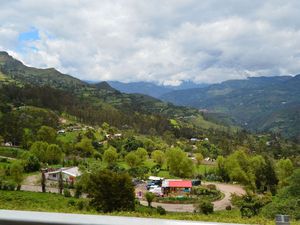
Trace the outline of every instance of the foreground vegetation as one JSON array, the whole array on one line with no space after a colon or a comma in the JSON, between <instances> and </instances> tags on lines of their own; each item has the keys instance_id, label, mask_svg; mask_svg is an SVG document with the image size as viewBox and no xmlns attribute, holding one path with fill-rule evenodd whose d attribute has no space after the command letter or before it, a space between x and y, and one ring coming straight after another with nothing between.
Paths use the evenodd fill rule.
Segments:
<instances>
[{"instance_id":1,"label":"foreground vegetation","mask_svg":"<svg viewBox=\"0 0 300 225\"><path fill-rule=\"evenodd\" d=\"M87 205L87 200L74 198L68 198L61 195L50 193L37 193L18 191L0 191L0 209L21 210L53 212L69 213L92 214L102 214ZM238 210L224 211L214 212L213 214L207 215L195 213L168 213L165 215L160 215L156 209L146 207L136 204L135 211L106 213L105 215L133 216L138 217L147 217L168 219L191 220L205 221L224 222L236 223L270 225L275 222L258 216L248 219L241 218ZM292 224L297 224L296 222L292 222Z\"/></svg>"}]
</instances>

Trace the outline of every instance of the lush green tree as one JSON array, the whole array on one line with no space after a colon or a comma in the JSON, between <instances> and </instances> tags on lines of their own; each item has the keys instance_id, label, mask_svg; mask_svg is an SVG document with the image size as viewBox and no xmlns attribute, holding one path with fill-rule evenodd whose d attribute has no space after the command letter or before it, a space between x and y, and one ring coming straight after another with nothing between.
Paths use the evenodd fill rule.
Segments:
<instances>
[{"instance_id":1,"label":"lush green tree","mask_svg":"<svg viewBox=\"0 0 300 225\"><path fill-rule=\"evenodd\" d=\"M280 159L276 164L276 172L279 182L279 186L282 187L287 186L288 184L288 178L292 175L293 171L294 168L292 163L290 159Z\"/></svg>"},{"instance_id":2,"label":"lush green tree","mask_svg":"<svg viewBox=\"0 0 300 225\"><path fill-rule=\"evenodd\" d=\"M115 148L111 146L106 150L104 152L103 156L103 160L106 164L107 162L108 167L110 167L116 164L118 158L118 154Z\"/></svg>"},{"instance_id":3,"label":"lush green tree","mask_svg":"<svg viewBox=\"0 0 300 225\"><path fill-rule=\"evenodd\" d=\"M85 135L88 139L92 139L90 140L94 141L96 140L95 134L95 131L92 129L87 129L86 133L85 131Z\"/></svg>"},{"instance_id":4,"label":"lush green tree","mask_svg":"<svg viewBox=\"0 0 300 225\"><path fill-rule=\"evenodd\" d=\"M91 198L91 205L95 207L99 211L107 212L118 211L123 211L134 210L135 206L135 199L134 188L133 184L129 175L125 174L112 172L112 171L105 170L103 171L95 171L90 175L88 193Z\"/></svg>"},{"instance_id":5,"label":"lush green tree","mask_svg":"<svg viewBox=\"0 0 300 225\"><path fill-rule=\"evenodd\" d=\"M165 161L165 157L166 157L164 152L160 150L156 150L151 153L151 157L154 161L155 162L161 167L162 167Z\"/></svg>"},{"instance_id":6,"label":"lush green tree","mask_svg":"<svg viewBox=\"0 0 300 225\"><path fill-rule=\"evenodd\" d=\"M127 138L127 139L124 145L124 148L127 152L136 150L137 149L140 147L143 147L143 143L139 140L137 140L134 136L132 137Z\"/></svg>"},{"instance_id":7,"label":"lush green tree","mask_svg":"<svg viewBox=\"0 0 300 225\"><path fill-rule=\"evenodd\" d=\"M188 158L187 154L179 148L170 148L166 153L167 158L167 162L169 169L170 173L176 176L183 177L193 177L194 167L192 160Z\"/></svg>"},{"instance_id":8,"label":"lush green tree","mask_svg":"<svg viewBox=\"0 0 300 225\"><path fill-rule=\"evenodd\" d=\"M14 161L11 166L10 169L10 174L12 178L12 179L17 185L17 190L20 190L21 189L21 185L23 181L24 177L23 171L24 173L24 168L22 164L20 162L16 161Z\"/></svg>"},{"instance_id":9,"label":"lush green tree","mask_svg":"<svg viewBox=\"0 0 300 225\"><path fill-rule=\"evenodd\" d=\"M264 207L262 211L262 214L267 217L272 219L278 214L290 215L293 219L299 220L300 218L300 206L299 202L300 190L300 169L296 169L291 176L287 179L288 185L279 190L275 197L274 197L272 202Z\"/></svg>"},{"instance_id":10,"label":"lush green tree","mask_svg":"<svg viewBox=\"0 0 300 225\"><path fill-rule=\"evenodd\" d=\"M200 153L196 153L195 156L196 162L198 167L200 165L203 159L203 155Z\"/></svg>"},{"instance_id":11,"label":"lush green tree","mask_svg":"<svg viewBox=\"0 0 300 225\"><path fill-rule=\"evenodd\" d=\"M27 172L34 172L39 170L40 168L40 162L38 158L34 155L34 154L31 153L27 154L24 158L24 170Z\"/></svg>"},{"instance_id":12,"label":"lush green tree","mask_svg":"<svg viewBox=\"0 0 300 225\"><path fill-rule=\"evenodd\" d=\"M296 169L296 171L295 169L290 177L289 176L288 183L289 184L288 187L286 189L288 196L297 197L299 198L300 196L300 169ZM300 208L300 205L299 206Z\"/></svg>"},{"instance_id":13,"label":"lush green tree","mask_svg":"<svg viewBox=\"0 0 300 225\"><path fill-rule=\"evenodd\" d=\"M34 142L35 138L32 130L27 128L26 127L23 131L22 141L21 144L23 148L28 149L29 149L33 142Z\"/></svg>"},{"instance_id":14,"label":"lush green tree","mask_svg":"<svg viewBox=\"0 0 300 225\"><path fill-rule=\"evenodd\" d=\"M30 153L37 157L40 162L45 162L47 161L46 152L46 151L48 147L48 143L39 141L35 142L34 142L30 148Z\"/></svg>"},{"instance_id":15,"label":"lush green tree","mask_svg":"<svg viewBox=\"0 0 300 225\"><path fill-rule=\"evenodd\" d=\"M262 207L271 202L271 197L270 195L260 196L248 193L247 194L240 196L233 194L232 197L232 201L233 205L237 206L240 208L241 216L244 217L250 218L250 217L258 215Z\"/></svg>"},{"instance_id":16,"label":"lush green tree","mask_svg":"<svg viewBox=\"0 0 300 225\"><path fill-rule=\"evenodd\" d=\"M57 135L56 130L51 127L47 126L43 126L38 130L37 135L37 139L40 141L46 142L50 144L55 143L56 143L56 139Z\"/></svg>"},{"instance_id":17,"label":"lush green tree","mask_svg":"<svg viewBox=\"0 0 300 225\"><path fill-rule=\"evenodd\" d=\"M226 160L223 156L218 156L217 161L217 171L218 175L222 178L223 181L228 182L230 181L230 179L225 166Z\"/></svg>"},{"instance_id":18,"label":"lush green tree","mask_svg":"<svg viewBox=\"0 0 300 225\"><path fill-rule=\"evenodd\" d=\"M155 195L151 192L146 192L145 195L146 200L148 204L148 207L151 207L151 203L152 203L155 197Z\"/></svg>"},{"instance_id":19,"label":"lush green tree","mask_svg":"<svg viewBox=\"0 0 300 225\"><path fill-rule=\"evenodd\" d=\"M95 151L95 149L93 145L92 144L92 140L85 137L83 138L82 138L80 142L75 145L75 149L83 156L87 156L87 157L92 155Z\"/></svg>"},{"instance_id":20,"label":"lush green tree","mask_svg":"<svg viewBox=\"0 0 300 225\"><path fill-rule=\"evenodd\" d=\"M48 145L46 152L46 158L48 163L51 164L57 164L61 162L63 158L63 153L61 149L58 145L54 144L49 144L51 145Z\"/></svg>"},{"instance_id":21,"label":"lush green tree","mask_svg":"<svg viewBox=\"0 0 300 225\"><path fill-rule=\"evenodd\" d=\"M141 160L140 159L136 153L137 152L129 152L125 157L125 161L128 165L130 168L134 168L140 165L141 164Z\"/></svg>"},{"instance_id":22,"label":"lush green tree","mask_svg":"<svg viewBox=\"0 0 300 225\"><path fill-rule=\"evenodd\" d=\"M148 156L148 154L147 150L141 147L139 147L135 152L136 155L141 162L145 162L143 161L147 160Z\"/></svg>"},{"instance_id":23,"label":"lush green tree","mask_svg":"<svg viewBox=\"0 0 300 225\"><path fill-rule=\"evenodd\" d=\"M241 182L241 183L246 185L253 190L257 189L256 188L255 183L255 172L251 164L250 157L242 150L237 150L232 154L228 156L225 163L225 167L228 174L231 180Z\"/></svg>"}]
</instances>

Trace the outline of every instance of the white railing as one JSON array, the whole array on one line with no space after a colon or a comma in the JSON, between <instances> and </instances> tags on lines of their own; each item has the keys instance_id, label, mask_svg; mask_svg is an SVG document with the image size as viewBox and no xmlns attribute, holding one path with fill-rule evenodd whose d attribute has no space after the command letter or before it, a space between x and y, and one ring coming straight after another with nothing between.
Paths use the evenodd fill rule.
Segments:
<instances>
[{"instance_id":1,"label":"white railing","mask_svg":"<svg viewBox=\"0 0 300 225\"><path fill-rule=\"evenodd\" d=\"M9 210L0 210L0 225L203 225L222 225L222 223L210 222L203 222L175 220L144 218L129 217L109 216L90 215L78 214L55 213L41 212L21 211ZM227 223L223 223L223 225L230 225Z\"/></svg>"}]
</instances>

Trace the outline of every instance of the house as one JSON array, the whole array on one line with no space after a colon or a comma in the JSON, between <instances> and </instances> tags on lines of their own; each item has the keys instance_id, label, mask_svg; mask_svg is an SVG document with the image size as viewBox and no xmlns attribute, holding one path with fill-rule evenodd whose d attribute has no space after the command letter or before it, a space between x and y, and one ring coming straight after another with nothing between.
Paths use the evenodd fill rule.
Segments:
<instances>
[{"instance_id":1,"label":"house","mask_svg":"<svg viewBox=\"0 0 300 225\"><path fill-rule=\"evenodd\" d=\"M173 179L175 180L169 179L163 180L162 187L164 195L179 196L189 195L191 191L192 185L192 181L190 180L183 180Z\"/></svg>"},{"instance_id":2,"label":"house","mask_svg":"<svg viewBox=\"0 0 300 225\"><path fill-rule=\"evenodd\" d=\"M197 138L193 137L194 138L190 138L191 143L192 142L196 142L201 141Z\"/></svg>"},{"instance_id":3,"label":"house","mask_svg":"<svg viewBox=\"0 0 300 225\"><path fill-rule=\"evenodd\" d=\"M3 144L5 145L3 146L8 147L12 147L13 146L12 142L7 142Z\"/></svg>"},{"instance_id":4,"label":"house","mask_svg":"<svg viewBox=\"0 0 300 225\"><path fill-rule=\"evenodd\" d=\"M58 134L65 134L65 130L61 129L62 130L58 130L57 133Z\"/></svg>"},{"instance_id":5,"label":"house","mask_svg":"<svg viewBox=\"0 0 300 225\"><path fill-rule=\"evenodd\" d=\"M62 173L63 180L68 183L73 183L75 182L77 177L81 176L81 172L80 172L78 167L72 167L68 168L61 168L57 170L49 172L45 174L47 179L49 180L58 181L59 179L60 173Z\"/></svg>"}]
</instances>

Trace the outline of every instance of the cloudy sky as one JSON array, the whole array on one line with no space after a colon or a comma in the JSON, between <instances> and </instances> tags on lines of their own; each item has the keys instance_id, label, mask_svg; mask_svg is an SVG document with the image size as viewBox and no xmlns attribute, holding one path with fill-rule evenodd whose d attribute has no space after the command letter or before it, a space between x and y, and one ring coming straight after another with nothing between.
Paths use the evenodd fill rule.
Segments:
<instances>
[{"instance_id":1,"label":"cloudy sky","mask_svg":"<svg viewBox=\"0 0 300 225\"><path fill-rule=\"evenodd\" d=\"M86 80L152 81L167 84L178 84L183 80L212 83L230 79L238 79L250 76L296 74L300 73L300 0L276 0L265 1L257 0L153 0L81 0L0 0L0 50L5 50L28 65L44 68L49 67L54 67L61 71Z\"/></svg>"}]
</instances>

